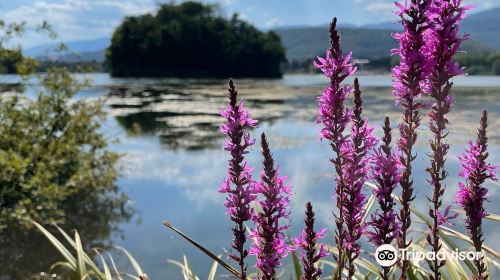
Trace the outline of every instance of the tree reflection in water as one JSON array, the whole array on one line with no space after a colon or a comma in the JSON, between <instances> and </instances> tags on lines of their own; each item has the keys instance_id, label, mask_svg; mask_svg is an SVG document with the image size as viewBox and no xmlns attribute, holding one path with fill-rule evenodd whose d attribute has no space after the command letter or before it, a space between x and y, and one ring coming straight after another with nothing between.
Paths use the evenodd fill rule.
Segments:
<instances>
[{"instance_id":1,"label":"tree reflection in water","mask_svg":"<svg viewBox=\"0 0 500 280\"><path fill-rule=\"evenodd\" d=\"M111 87L108 96L108 104L118 123L130 134L135 134L139 133L143 135L154 134L159 136L162 145L165 149L172 150L182 149L195 150L219 147L220 134L218 128L221 123L221 119L218 112L224 105L226 99L223 81L210 83L197 81L192 83L188 81L182 86L174 81L167 84L163 83L154 85L141 84ZM294 110L293 106L284 106L295 92L289 88L270 81L260 81L268 86L268 90L264 91L252 87L251 81L241 83L240 94L245 97L246 105L251 107L262 122L271 122Z\"/></svg>"},{"instance_id":2,"label":"tree reflection in water","mask_svg":"<svg viewBox=\"0 0 500 280\"><path fill-rule=\"evenodd\" d=\"M121 234L117 223L128 222L134 213L134 209L127 205L127 197L122 192L114 192L100 193L94 192L81 193L77 196L68 197L63 206L66 214L66 223L60 226L69 234L73 228L79 231L86 251L94 247L109 248L111 244L110 236ZM61 255L47 239L35 228L27 229L11 223L0 234L0 279L27 279L36 274L43 271L48 272L52 264L63 259ZM50 225L47 229L53 229ZM53 232L57 237L61 236Z\"/></svg>"}]
</instances>

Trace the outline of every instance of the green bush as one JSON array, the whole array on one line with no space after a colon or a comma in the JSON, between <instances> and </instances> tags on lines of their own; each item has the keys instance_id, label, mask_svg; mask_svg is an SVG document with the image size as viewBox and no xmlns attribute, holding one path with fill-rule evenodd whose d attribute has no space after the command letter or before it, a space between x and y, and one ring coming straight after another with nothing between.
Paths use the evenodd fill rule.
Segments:
<instances>
[{"instance_id":1,"label":"green bush","mask_svg":"<svg viewBox=\"0 0 500 280\"><path fill-rule=\"evenodd\" d=\"M495 60L492 63L492 73L495 75L500 75L500 58Z\"/></svg>"},{"instance_id":2,"label":"green bush","mask_svg":"<svg viewBox=\"0 0 500 280\"><path fill-rule=\"evenodd\" d=\"M115 193L116 189L113 183L117 176L114 165L118 158L117 154L107 151L107 140L99 130L101 121L104 116L101 102L71 101L80 86L69 73L62 69L51 69L42 80L43 89L34 100L21 95L10 97L4 97L0 105L0 228L13 219L17 220L27 218L45 222L60 222L65 220L65 202L85 199L89 202L102 199L108 194Z\"/></svg>"}]
</instances>

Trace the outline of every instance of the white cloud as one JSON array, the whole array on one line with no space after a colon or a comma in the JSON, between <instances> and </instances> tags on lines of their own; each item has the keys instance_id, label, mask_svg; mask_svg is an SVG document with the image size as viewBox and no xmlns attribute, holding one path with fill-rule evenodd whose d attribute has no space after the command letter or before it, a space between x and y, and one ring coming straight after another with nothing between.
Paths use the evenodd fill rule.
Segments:
<instances>
[{"instance_id":1,"label":"white cloud","mask_svg":"<svg viewBox=\"0 0 500 280\"><path fill-rule=\"evenodd\" d=\"M272 28L280 24L280 20L276 18L271 18L273 19L270 19L265 22L265 26L268 28Z\"/></svg>"},{"instance_id":2,"label":"white cloud","mask_svg":"<svg viewBox=\"0 0 500 280\"><path fill-rule=\"evenodd\" d=\"M59 39L63 41L80 40L91 39L99 37L109 36L120 21L124 16L141 14L154 11L156 5L154 0L104 0L100 1L86 0L64 0L58 3L40 0L37 0L30 4L23 5L13 10L3 11L3 18L9 22L17 22L21 20L26 20L29 29L33 29L35 26L43 21L48 21L59 35ZM30 34L29 39L25 38L20 39L19 43L26 47L41 44L50 41L46 36Z\"/></svg>"},{"instance_id":3,"label":"white cloud","mask_svg":"<svg viewBox=\"0 0 500 280\"><path fill-rule=\"evenodd\" d=\"M394 4L392 3L372 3L370 4L366 5L365 4L364 9L371 12L378 12L391 13L394 9Z\"/></svg>"}]
</instances>

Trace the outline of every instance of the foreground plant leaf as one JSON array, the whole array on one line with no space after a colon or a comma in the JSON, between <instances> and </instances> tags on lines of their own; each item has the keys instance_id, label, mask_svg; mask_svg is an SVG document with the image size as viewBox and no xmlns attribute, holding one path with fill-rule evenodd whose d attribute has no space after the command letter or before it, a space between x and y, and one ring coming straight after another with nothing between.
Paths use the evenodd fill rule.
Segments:
<instances>
[{"instance_id":1,"label":"foreground plant leaf","mask_svg":"<svg viewBox=\"0 0 500 280\"><path fill-rule=\"evenodd\" d=\"M218 263L223 267L229 272L235 276L241 279L241 273L222 260L216 255L211 252L178 229L173 226L170 222L166 221L165 221L161 223L165 226L178 234L192 244L197 248L203 252L208 256Z\"/></svg>"},{"instance_id":2,"label":"foreground plant leaf","mask_svg":"<svg viewBox=\"0 0 500 280\"><path fill-rule=\"evenodd\" d=\"M104 274L89 256L85 253L83 255L85 262L100 279L105 278ZM54 223L51 225L54 226L61 234L70 245L75 249L77 248L77 245L75 241L61 228L56 224Z\"/></svg>"},{"instance_id":3,"label":"foreground plant leaf","mask_svg":"<svg viewBox=\"0 0 500 280\"><path fill-rule=\"evenodd\" d=\"M72 270L76 270L77 264L76 265L76 260L75 258L63 244L53 235L42 226L38 223L32 220L28 220L32 223L39 229L62 255L70 266Z\"/></svg>"},{"instance_id":4,"label":"foreground plant leaf","mask_svg":"<svg viewBox=\"0 0 500 280\"><path fill-rule=\"evenodd\" d=\"M124 252L125 254L128 258L140 279L147 279L147 276L144 275L146 275L136 260L127 250L122 247L118 246L115 245L114 247Z\"/></svg>"}]
</instances>

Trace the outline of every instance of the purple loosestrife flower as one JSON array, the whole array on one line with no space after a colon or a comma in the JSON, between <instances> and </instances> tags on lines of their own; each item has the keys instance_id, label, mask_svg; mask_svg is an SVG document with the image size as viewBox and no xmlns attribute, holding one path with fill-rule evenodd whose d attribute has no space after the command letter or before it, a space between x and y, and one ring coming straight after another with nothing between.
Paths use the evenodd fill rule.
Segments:
<instances>
[{"instance_id":1,"label":"purple loosestrife flower","mask_svg":"<svg viewBox=\"0 0 500 280\"><path fill-rule=\"evenodd\" d=\"M354 104L352 112L352 119L351 136L350 141L343 145L342 152L346 157L342 171L343 173L344 197L342 210L345 222L344 248L347 261L348 261L348 279L352 279L355 272L355 268L354 261L359 257L361 250L359 240L363 233L365 228L363 221L365 213L364 207L366 203L366 197L362 192L364 183L368 179L370 156L377 142L376 138L373 135L373 128L368 127L367 121L362 118L362 105L361 92L357 77L354 82Z\"/></svg>"},{"instance_id":2,"label":"purple loosestrife flower","mask_svg":"<svg viewBox=\"0 0 500 280\"><path fill-rule=\"evenodd\" d=\"M493 166L486 162L488 157L487 146L487 111L483 112L478 131L476 143L469 142L469 147L463 155L459 156L462 169L458 175L466 179L465 183L459 183L459 189L457 193L457 201L465 211L466 215L465 225L476 251L481 252L484 239L482 229L482 219L487 216L486 212L483 205L487 198L488 190L483 184L488 179L497 180L496 173L497 166ZM477 272L472 278L476 280L483 280L488 279L485 265L482 257L474 261Z\"/></svg>"},{"instance_id":3,"label":"purple loosestrife flower","mask_svg":"<svg viewBox=\"0 0 500 280\"><path fill-rule=\"evenodd\" d=\"M329 140L331 148L337 157L331 159L335 169L336 174L335 178L336 184L335 192L336 200L336 205L339 210L339 214L335 217L336 227L335 238L339 255L335 258L338 265L338 273L335 277L339 280L342 276L342 271L345 266L344 257L344 230L343 203L344 197L343 168L346 157L341 149L348 142L348 137L344 134L348 123L350 119L350 111L346 109L344 104L346 96L351 91L349 86L343 86L340 84L357 70L350 59L351 53L344 57L340 45L340 37L336 29L337 18L334 18L329 28L331 48L327 52L325 58L318 58L319 63L314 62L315 67L321 70L330 80L329 84L318 99L319 111L319 116L316 122L323 125L320 135L321 137Z\"/></svg>"},{"instance_id":4,"label":"purple loosestrife flower","mask_svg":"<svg viewBox=\"0 0 500 280\"><path fill-rule=\"evenodd\" d=\"M305 218L305 226L299 237L294 239L295 246L302 249L301 255L301 259L304 268L304 272L300 280L317 280L321 278L322 270L316 266L319 260L329 255L324 245L325 244L319 244L319 248L316 250L317 241L325 236L326 229L322 229L317 232L314 230L315 216L312 205L309 201L306 205Z\"/></svg>"},{"instance_id":5,"label":"purple loosestrife flower","mask_svg":"<svg viewBox=\"0 0 500 280\"><path fill-rule=\"evenodd\" d=\"M251 118L246 110L243 106L243 102L237 103L237 91L232 80L229 80L228 92L229 104L226 109L220 111L221 116L225 118L227 122L220 127L221 132L229 137L224 142L224 146L225 150L231 153L228 170L228 178L223 181L219 189L219 193L226 193L227 195L224 205L227 207L227 213L232 221L235 223L232 229L234 236L231 246L236 253L231 252L229 256L240 265L241 279L246 279L246 266L244 260L248 253L244 247L246 240L246 229L244 222L251 219L253 212L250 204L256 197L253 188L254 183L251 177L251 169L244 158L248 148L256 142L252 139L246 129L255 127L257 122Z\"/></svg>"},{"instance_id":6,"label":"purple loosestrife flower","mask_svg":"<svg viewBox=\"0 0 500 280\"><path fill-rule=\"evenodd\" d=\"M391 146L392 137L391 132L390 121L386 116L383 129L384 131L384 136L382 139L383 144L375 151L372 158L373 164L371 178L375 180L378 188L374 192L378 202L380 209L371 215L371 220L368 224L372 227L372 231L367 232L368 239L376 246L393 243L391 242L397 238L400 228L400 224L396 217L396 213L394 209L395 202L392 196L393 192L398 185L401 174L401 165L398 154L393 152ZM381 272L382 279L389 280L389 268L385 266Z\"/></svg>"},{"instance_id":7,"label":"purple loosestrife flower","mask_svg":"<svg viewBox=\"0 0 500 280\"><path fill-rule=\"evenodd\" d=\"M445 190L444 180L448 176L444 166L449 147L445 140L448 133L446 127L448 120L446 116L450 111L453 103L451 78L464 73L457 63L453 60L453 56L457 53L460 45L468 36L459 36L459 23L464 18L467 7L462 7L462 0L434 0L427 13L431 28L426 31L425 36L426 43L425 52L428 58L428 67L432 70L428 80L428 87L429 95L435 100L429 113L430 121L429 129L434 133L434 138L430 143L432 152L430 156L431 166L426 169L430 175L429 181L433 188L433 194L429 200L432 205L429 214L433 220L427 240L431 246L434 253L438 253L441 247L440 236L439 238L440 215L437 214L442 204L442 197ZM439 269L445 265L445 260L440 261L436 258L433 262L429 262L432 273L430 280L441 280Z\"/></svg>"},{"instance_id":8,"label":"purple loosestrife flower","mask_svg":"<svg viewBox=\"0 0 500 280\"><path fill-rule=\"evenodd\" d=\"M282 223L289 218L290 211L289 206L291 190L291 186L285 184L286 177L280 177L278 173L278 168L274 166L274 162L265 134L262 134L261 141L264 169L261 174L261 180L256 186L256 191L263 196L263 200L258 201L261 211L252 215L256 228L250 232L254 242L249 254L255 255L257 259L256 267L258 267L262 273L261 280L276 280L275 269L281 265L281 261L290 252L291 248L285 241L284 231L289 228L288 222Z\"/></svg>"},{"instance_id":9,"label":"purple loosestrife flower","mask_svg":"<svg viewBox=\"0 0 500 280\"><path fill-rule=\"evenodd\" d=\"M400 161L403 166L403 170L400 181L402 189L401 200L402 207L398 217L401 222L401 230L398 237L398 246L402 249L407 248L410 244L412 240L407 240L407 231L411 225L410 204L414 200L412 172L412 162L416 157L413 152L413 147L417 139L417 133L416 131L420 124L420 117L419 110L424 106L417 98L423 94L423 86L429 73L431 64L428 62L428 58L424 51L425 42L424 35L429 28L427 16L427 12L430 7L432 0L414 0L410 1L406 1L404 5L396 3L397 7L397 14L402 18L400 22L403 28L403 32L392 36L399 41L399 48L392 50L392 54L400 56L400 65L393 67L393 94L396 98L396 104L399 104L403 109L403 116L402 121L399 125L400 138L397 144L400 152ZM408 260L403 260L401 264L402 270L401 279L406 279L409 266Z\"/></svg>"}]
</instances>

